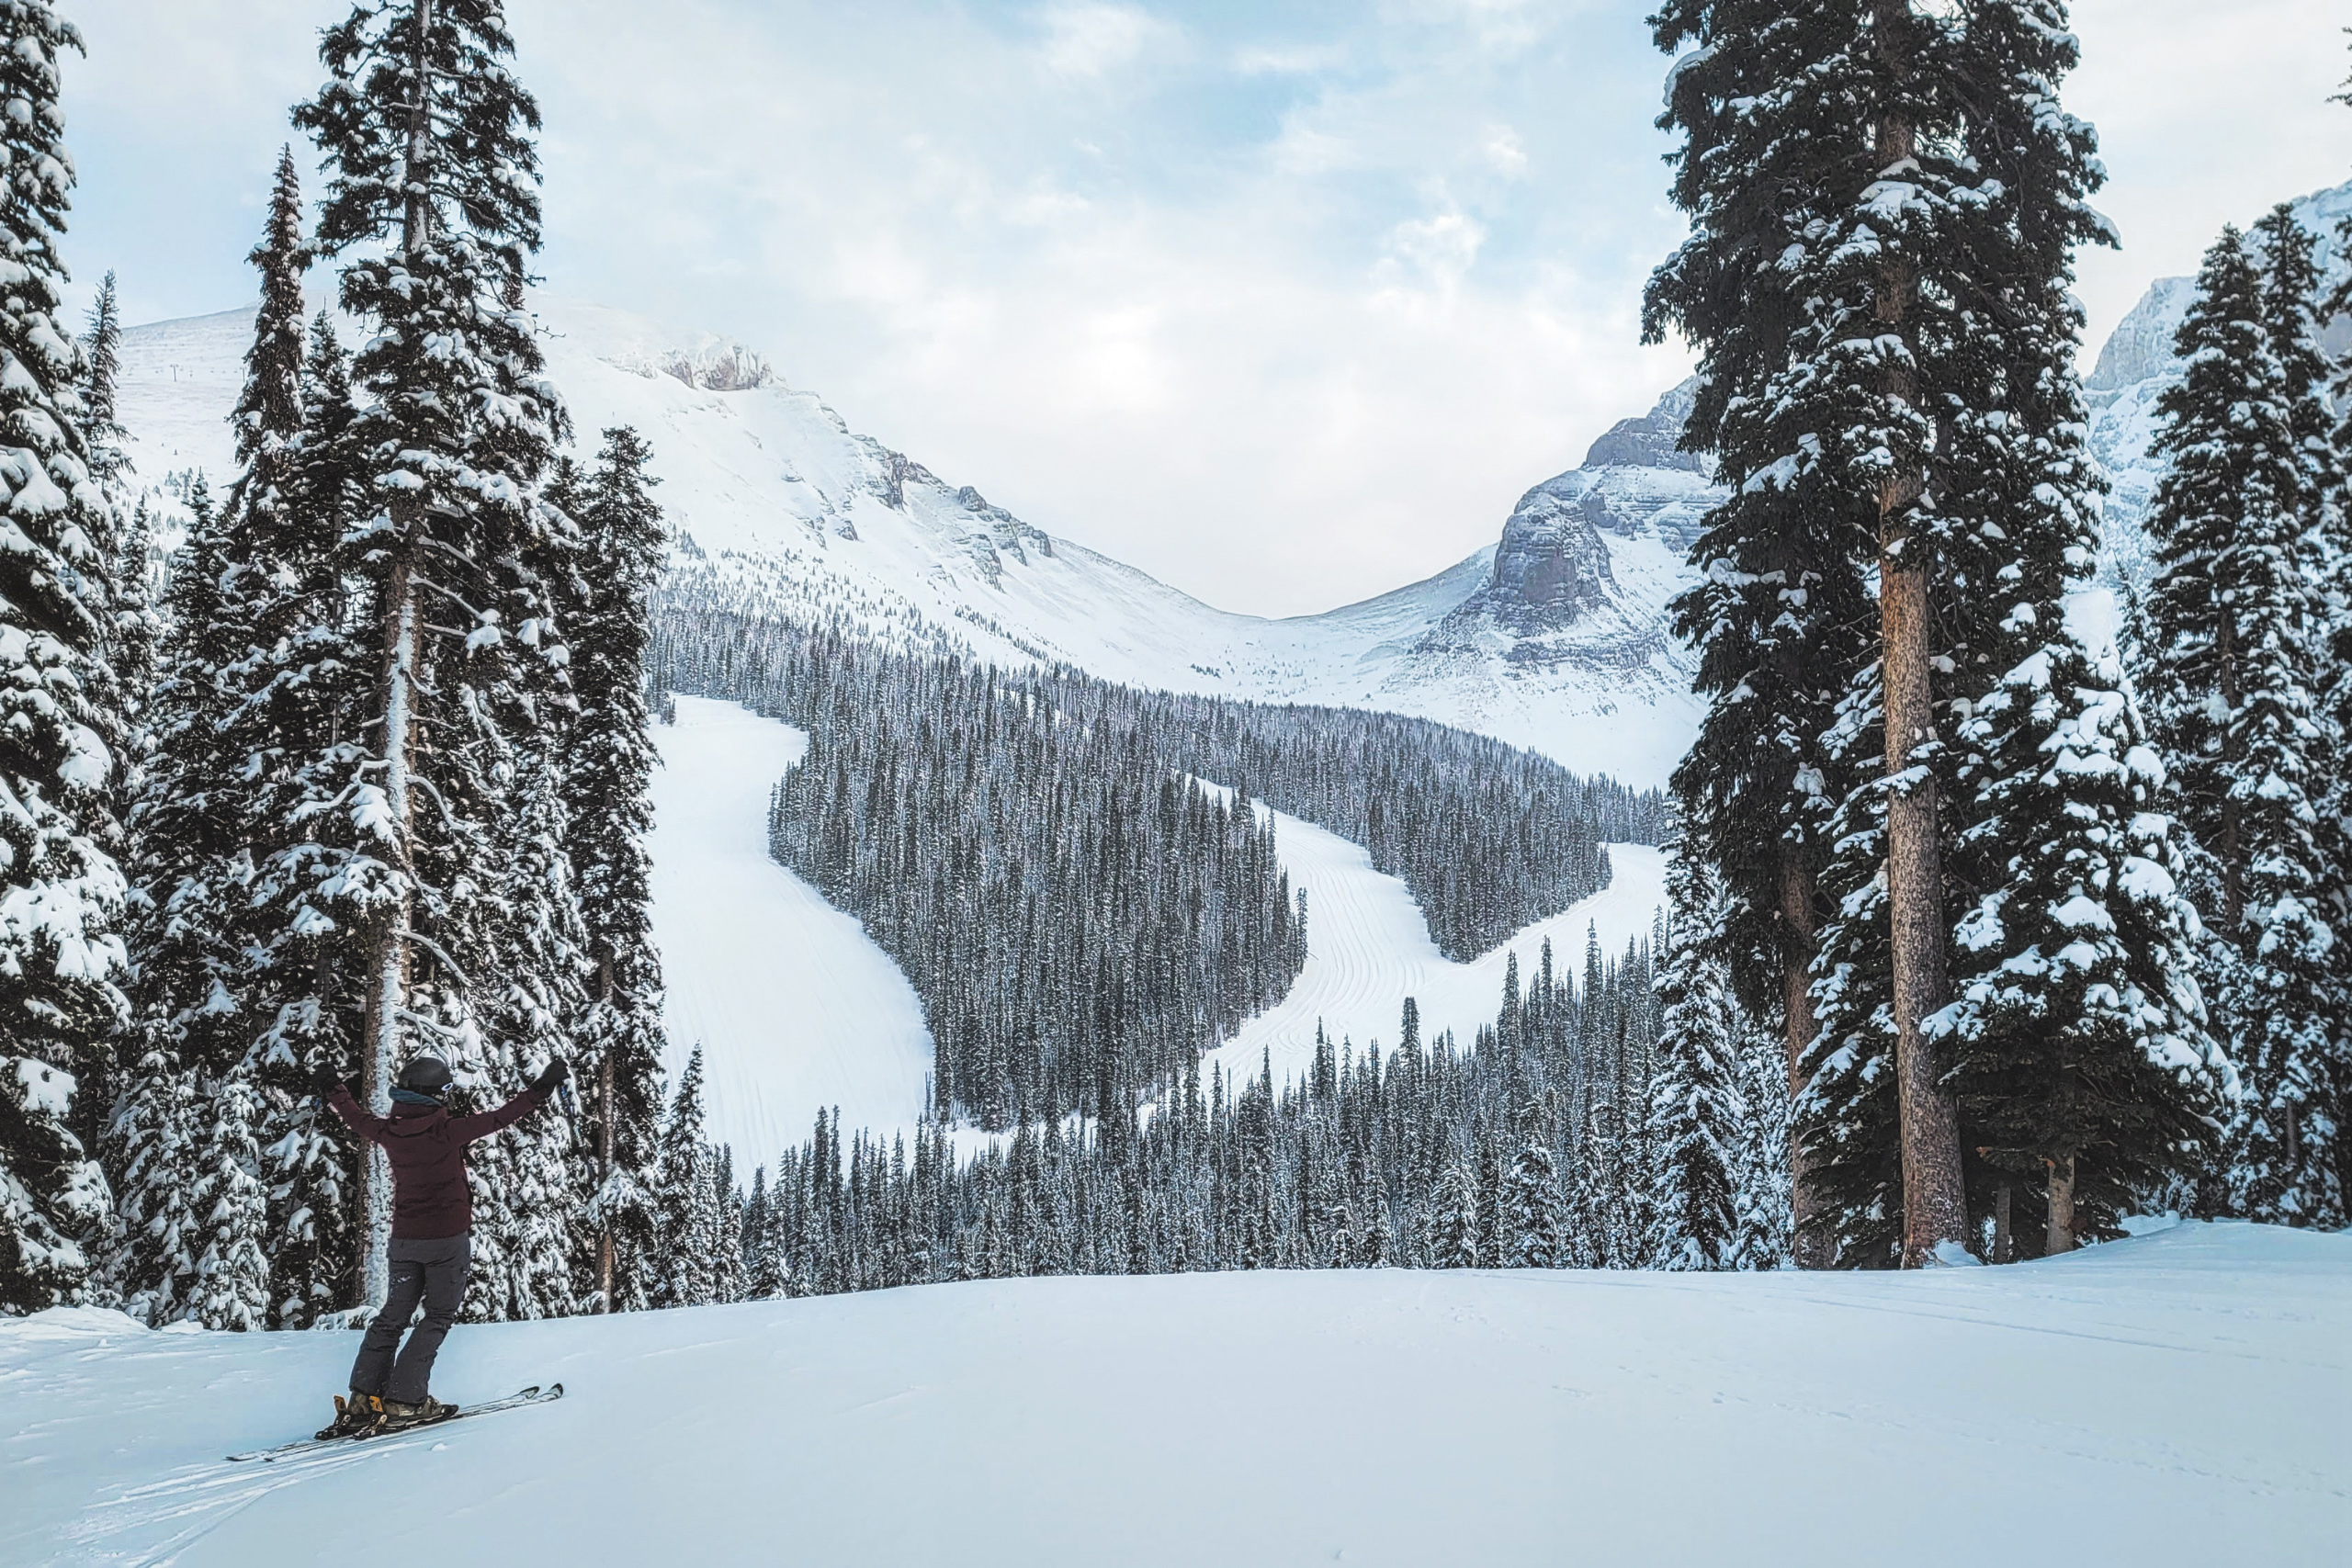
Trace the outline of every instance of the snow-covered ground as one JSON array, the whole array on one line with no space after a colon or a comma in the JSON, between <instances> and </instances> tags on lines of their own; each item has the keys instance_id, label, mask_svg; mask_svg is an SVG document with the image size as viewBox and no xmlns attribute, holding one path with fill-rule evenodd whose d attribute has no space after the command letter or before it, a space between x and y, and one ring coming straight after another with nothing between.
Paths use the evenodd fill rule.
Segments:
<instances>
[{"instance_id":1,"label":"snow-covered ground","mask_svg":"<svg viewBox=\"0 0 2352 1568\"><path fill-rule=\"evenodd\" d=\"M819 1108L839 1106L845 1126L893 1127L913 1122L924 1101L933 1050L919 999L896 964L867 938L862 926L769 856L765 832L771 790L806 750L804 734L730 704L679 697L676 725L655 728L663 763L653 780L652 892L654 931L664 965L671 1085L697 1043L706 1053L707 1128L714 1141L732 1146L741 1177L808 1137Z\"/></svg>"},{"instance_id":2,"label":"snow-covered ground","mask_svg":"<svg viewBox=\"0 0 2352 1568\"><path fill-rule=\"evenodd\" d=\"M263 1468L220 1458L316 1426L348 1367L352 1335L150 1333L112 1314L60 1312L0 1324L0 1562L396 1563L1216 1564L1874 1564L1966 1568L2019 1559L2088 1565L2342 1564L2352 1546L2352 1238L2235 1226L2188 1226L2043 1264L1905 1274L1273 1273L991 1281L794 1302L457 1329L442 1357L436 1392L463 1402L560 1379L560 1403Z\"/></svg>"}]
</instances>

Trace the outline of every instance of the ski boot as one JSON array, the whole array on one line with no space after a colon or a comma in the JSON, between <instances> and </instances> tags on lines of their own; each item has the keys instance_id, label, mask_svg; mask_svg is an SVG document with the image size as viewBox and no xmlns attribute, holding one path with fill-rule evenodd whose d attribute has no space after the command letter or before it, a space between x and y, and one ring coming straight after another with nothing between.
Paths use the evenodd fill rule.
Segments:
<instances>
[{"instance_id":1,"label":"ski boot","mask_svg":"<svg viewBox=\"0 0 2352 1568\"><path fill-rule=\"evenodd\" d=\"M458 1414L458 1406L434 1399L429 1394L422 1401L413 1404L387 1399L381 1402L382 1416L379 1430L389 1433L445 1420Z\"/></svg>"},{"instance_id":2,"label":"ski boot","mask_svg":"<svg viewBox=\"0 0 2352 1568\"><path fill-rule=\"evenodd\" d=\"M330 1426L314 1435L319 1439L364 1437L375 1431L384 1418L383 1402L376 1396L364 1394L355 1389L347 1395L334 1395L335 1419Z\"/></svg>"}]
</instances>

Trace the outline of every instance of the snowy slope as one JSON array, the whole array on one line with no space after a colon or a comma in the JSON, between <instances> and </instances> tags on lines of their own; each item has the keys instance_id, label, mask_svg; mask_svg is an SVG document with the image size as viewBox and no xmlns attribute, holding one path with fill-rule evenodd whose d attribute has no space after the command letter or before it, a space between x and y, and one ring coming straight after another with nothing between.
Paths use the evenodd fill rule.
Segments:
<instances>
[{"instance_id":1,"label":"snowy slope","mask_svg":"<svg viewBox=\"0 0 2352 1568\"><path fill-rule=\"evenodd\" d=\"M2041 1264L1907 1274L1267 1273L1005 1280L729 1307L458 1328L442 1357L436 1392L461 1401L560 1378L560 1403L263 1469L219 1458L315 1426L348 1366L350 1334L152 1334L112 1314L63 1311L0 1323L0 1560L9 1563L699 1563L1127 1565L1660 1563L1976 1568L2018 1560L2146 1568L2340 1564L2352 1534L2352 1236L2191 1225Z\"/></svg>"},{"instance_id":2,"label":"snowy slope","mask_svg":"<svg viewBox=\"0 0 2352 1568\"><path fill-rule=\"evenodd\" d=\"M653 923L665 970L672 1083L695 1044L706 1049L710 1136L733 1148L738 1170L747 1172L807 1139L819 1108L839 1107L845 1127L910 1131L923 1111L933 1057L919 1000L901 973L854 920L767 856L765 825L771 787L805 752L802 733L730 704L678 697L676 725L656 730L664 764L654 779ZM1402 880L1375 872L1362 846L1260 804L1275 821L1277 851L1294 886L1308 892L1310 955L1287 996L1210 1055L1229 1077L1252 1077L1267 1058L1283 1082L1310 1065L1318 1021L1332 1039L1394 1046L1403 998L1418 1000L1427 1038L1451 1028L1464 1044L1497 1014L1510 953L1532 974L1547 938L1566 972L1579 973L1589 928L1612 957L1647 931L1663 898L1663 853L1641 845L1611 845L1612 885L1465 964L1447 961L1433 945L1424 917Z\"/></svg>"},{"instance_id":3,"label":"snowy slope","mask_svg":"<svg viewBox=\"0 0 2352 1568\"><path fill-rule=\"evenodd\" d=\"M1065 661L1119 682L1278 700L1375 706L1461 724L1640 785L1660 784L1696 723L1679 652L1663 635L1665 603L1679 581L1679 546L1708 493L1704 476L1621 433L1650 423L1631 420L1596 444L1596 461L1532 490L1499 542L1425 581L1321 615L1273 621L1220 612L1113 559L1047 536L871 438L856 434L815 395L786 387L751 352L705 334L673 333L617 311L541 298L551 375L566 395L583 447L610 424L633 423L650 439L674 533L673 585L734 604L805 616L841 615L879 641L963 646L999 662ZM226 424L251 333L250 310L133 328L125 336L122 406L139 470L150 482L198 467L221 483L232 471ZM1577 592L1561 596L1544 562L1578 558Z\"/></svg>"},{"instance_id":4,"label":"snowy slope","mask_svg":"<svg viewBox=\"0 0 2352 1568\"><path fill-rule=\"evenodd\" d=\"M731 1146L743 1176L808 1138L820 1108L839 1108L846 1126L910 1126L924 1104L933 1053L919 999L896 964L867 938L861 924L768 856L766 825L771 788L807 750L804 734L731 705L680 696L675 725L656 730L662 761L652 786L655 829L651 841L653 919L667 986L668 1077L673 1086L695 1045L706 1049L707 1128L713 1142Z\"/></svg>"},{"instance_id":5,"label":"snowy slope","mask_svg":"<svg viewBox=\"0 0 2352 1568\"><path fill-rule=\"evenodd\" d=\"M1308 892L1308 955L1303 970L1281 1003L1245 1023L1233 1038L1204 1057L1204 1078L1214 1061L1230 1079L1254 1077L1270 1060L1277 1085L1303 1076L1311 1064L1318 1022L1333 1043L1396 1045L1403 999L1416 999L1425 1040L1451 1029L1464 1047L1498 1016L1509 957L1517 953L1523 976L1534 973L1544 941L1553 942L1555 964L1572 976L1580 971L1589 929L1597 929L1605 953L1622 954L1629 937L1645 935L1663 899L1664 854L1655 847L1609 845L1614 875L1609 887L1556 916L1532 925L1470 964L1453 964L1436 949L1418 905L1401 880L1374 871L1363 847L1285 814L1273 813L1277 852L1294 885Z\"/></svg>"}]
</instances>

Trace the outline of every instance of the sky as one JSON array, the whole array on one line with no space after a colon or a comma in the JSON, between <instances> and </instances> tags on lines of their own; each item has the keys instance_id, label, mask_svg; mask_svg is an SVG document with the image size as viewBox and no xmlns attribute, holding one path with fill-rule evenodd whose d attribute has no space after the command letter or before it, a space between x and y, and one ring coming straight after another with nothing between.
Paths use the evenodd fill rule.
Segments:
<instances>
[{"instance_id":1,"label":"sky","mask_svg":"<svg viewBox=\"0 0 2352 1568\"><path fill-rule=\"evenodd\" d=\"M1637 342L1642 281L1685 231L1665 197L1667 138L1654 127L1667 67L1643 21L1654 0L1051 0L1040 5L973 0L508 0L520 75L543 106L548 290L741 339L865 432L1048 531L1114 555L1224 608L1276 615L1317 612L1431 575L1494 540L1518 498L1689 372L1687 349ZM67 251L82 288L115 268L133 322L232 309L253 298L252 249L289 104L317 89L316 36L348 0L64 0L90 48L68 75L69 138L82 183ZM2099 127L2123 250L2083 256L2078 285L2094 347L2154 277L2190 272L2222 224L2352 176L2352 111L2325 101L2347 74L2341 0L2075 0L2085 57L2065 104Z\"/></svg>"}]
</instances>

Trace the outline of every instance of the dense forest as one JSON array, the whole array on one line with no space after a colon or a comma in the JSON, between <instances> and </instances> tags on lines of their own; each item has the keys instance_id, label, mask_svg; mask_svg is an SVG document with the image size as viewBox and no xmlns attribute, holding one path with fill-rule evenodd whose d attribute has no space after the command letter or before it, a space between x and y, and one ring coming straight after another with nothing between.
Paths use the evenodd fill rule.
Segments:
<instances>
[{"instance_id":1,"label":"dense forest","mask_svg":"<svg viewBox=\"0 0 2352 1568\"><path fill-rule=\"evenodd\" d=\"M1612 957L1589 942L1577 978L1544 949L1522 983L1513 966L1494 1023L1466 1047L1447 1034L1424 1042L1409 1000L1392 1048L1323 1041L1303 1081L1192 1069L1165 1093L1095 1122L1050 1119L975 1146L933 1122L888 1142L820 1115L810 1139L743 1192L722 1181L704 1189L691 1231L714 1250L691 1271L720 1298L854 1291L959 1279L1069 1273L1154 1273L1227 1269L1421 1267L1773 1267L1782 1261L1787 1231L1783 1102L1774 1043L1753 1033L1724 1055L1715 1094L1735 1140L1718 1151L1730 1179L1714 1197L1719 1224L1695 1250L1673 1173L1694 1087L1687 1068L1659 1056L1662 1006L1650 942Z\"/></svg>"},{"instance_id":2,"label":"dense forest","mask_svg":"<svg viewBox=\"0 0 2352 1568\"><path fill-rule=\"evenodd\" d=\"M730 613L673 595L662 602L654 649L655 677L679 692L735 699L809 732L809 753L777 790L770 833L775 855L862 919L922 995L936 1047L935 1105L990 1130L1075 1111L1100 1119L1124 1100L1180 1079L1190 1058L1279 998L1304 961L1313 909L1280 870L1271 822L1246 807L1253 799L1358 840L1416 893L1443 946L1471 955L1606 885L1605 840L1655 840L1659 801L1498 743L1395 716L1141 693L1066 671L998 671L944 655L885 651L831 628Z\"/></svg>"}]
</instances>

